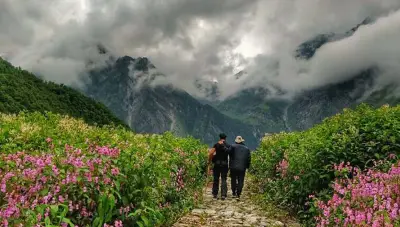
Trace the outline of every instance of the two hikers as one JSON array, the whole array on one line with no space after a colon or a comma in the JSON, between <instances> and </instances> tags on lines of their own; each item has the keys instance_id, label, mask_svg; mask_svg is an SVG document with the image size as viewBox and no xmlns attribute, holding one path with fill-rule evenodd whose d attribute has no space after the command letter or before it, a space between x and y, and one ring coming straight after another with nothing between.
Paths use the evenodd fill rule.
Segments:
<instances>
[{"instance_id":1,"label":"two hikers","mask_svg":"<svg viewBox=\"0 0 400 227\"><path fill-rule=\"evenodd\" d=\"M211 160L214 164L213 171L213 186L212 193L214 198L217 198L219 185L219 179L221 176L221 199L224 200L227 196L227 185L226 183L228 170L230 170L231 180L231 185L232 193L233 197L240 198L244 184L245 172L250 166L251 160L251 156L249 148L245 146L244 141L245 141L241 136L237 136L235 140L235 144L229 145L226 142L226 135L222 133L220 136L220 140L210 149L209 156L209 164Z\"/></svg>"}]
</instances>

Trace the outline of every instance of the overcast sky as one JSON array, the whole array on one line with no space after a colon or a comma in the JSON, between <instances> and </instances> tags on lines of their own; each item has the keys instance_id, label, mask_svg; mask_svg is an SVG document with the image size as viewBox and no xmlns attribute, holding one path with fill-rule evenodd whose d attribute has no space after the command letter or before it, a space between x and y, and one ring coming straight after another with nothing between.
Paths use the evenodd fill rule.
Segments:
<instances>
[{"instance_id":1,"label":"overcast sky","mask_svg":"<svg viewBox=\"0 0 400 227\"><path fill-rule=\"evenodd\" d=\"M203 95L194 87L194 81L218 81L221 88L222 97L229 96L244 88L255 86L277 86L289 92L295 92L347 79L362 70L374 66L382 69L382 81L399 80L400 64L400 0L144 0L0 0L0 53L14 64L43 75L46 79L68 84L77 82L77 75L85 71L85 62L89 59L100 64L104 59L96 54L95 43L101 43L117 56L129 55L133 57L142 56L148 57L160 71L168 76L168 81L196 96ZM362 27L351 37L323 46L309 62L294 60L293 52L300 43L320 33L344 33L364 20L367 17L379 18L374 24ZM244 68L248 73L236 82L232 76Z\"/></svg>"}]
</instances>

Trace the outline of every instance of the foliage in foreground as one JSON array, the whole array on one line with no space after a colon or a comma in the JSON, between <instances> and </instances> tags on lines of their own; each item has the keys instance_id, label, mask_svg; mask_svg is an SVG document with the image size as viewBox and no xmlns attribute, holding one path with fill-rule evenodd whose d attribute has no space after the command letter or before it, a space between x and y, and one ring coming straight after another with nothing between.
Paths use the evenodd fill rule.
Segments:
<instances>
[{"instance_id":1,"label":"foliage in foreground","mask_svg":"<svg viewBox=\"0 0 400 227\"><path fill-rule=\"evenodd\" d=\"M206 149L199 141L191 138L177 138L168 133L161 135L143 135L135 134L123 128L101 127L89 126L82 121L49 113L45 116L39 113L21 114L19 116L0 114L0 225L9 226L72 226L158 226L169 223L195 204L205 179Z\"/></svg>"},{"instance_id":2,"label":"foliage in foreground","mask_svg":"<svg viewBox=\"0 0 400 227\"><path fill-rule=\"evenodd\" d=\"M253 155L252 172L258 180L257 185L264 195L265 199L286 208L299 212L300 217L309 220L313 220L313 214L309 212L309 195L313 194L321 198L329 198L333 190L329 187L335 178L335 171L333 166L342 162L348 163L363 170L373 166L373 160L378 160L400 151L400 106L394 107L384 106L378 109L373 109L366 105L361 105L355 110L346 110L342 113L328 119L313 128L303 132L285 133L276 134L264 138L260 147Z\"/></svg>"},{"instance_id":3,"label":"foliage in foreground","mask_svg":"<svg viewBox=\"0 0 400 227\"><path fill-rule=\"evenodd\" d=\"M9 63L0 58L0 112L7 113L18 113L21 111L41 111L39 112L49 111L54 113L65 114L74 117L84 119L86 123L93 124L104 125L106 124L125 125L122 121L115 116L102 104L65 85L61 85L51 82L46 82L38 78L34 75L22 69L14 67Z\"/></svg>"},{"instance_id":4,"label":"foliage in foreground","mask_svg":"<svg viewBox=\"0 0 400 227\"><path fill-rule=\"evenodd\" d=\"M370 226L375 227L386 226L391 227L400 225L400 214L399 210L400 200L400 162L391 165L390 170L379 170L382 165L386 165L391 162L383 161L371 169L364 171L342 163L335 166L337 177L333 185L334 194L327 202L317 199L313 202L317 212L316 219L318 227L333 226ZM396 155L392 154L390 159L396 159ZM349 172L354 176L349 178Z\"/></svg>"}]
</instances>

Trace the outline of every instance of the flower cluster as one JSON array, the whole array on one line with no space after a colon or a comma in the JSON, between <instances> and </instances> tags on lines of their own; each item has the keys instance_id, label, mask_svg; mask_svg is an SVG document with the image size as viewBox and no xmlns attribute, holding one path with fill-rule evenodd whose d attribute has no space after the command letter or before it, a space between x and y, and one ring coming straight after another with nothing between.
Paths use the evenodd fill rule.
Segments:
<instances>
[{"instance_id":1,"label":"flower cluster","mask_svg":"<svg viewBox=\"0 0 400 227\"><path fill-rule=\"evenodd\" d=\"M289 165L288 161L285 159L283 159L283 161L282 159L276 167L277 172L280 172L282 177L285 177L286 176Z\"/></svg>"},{"instance_id":2,"label":"flower cluster","mask_svg":"<svg viewBox=\"0 0 400 227\"><path fill-rule=\"evenodd\" d=\"M184 169L180 167L176 173L172 172L170 173L171 177L175 180L171 181L174 182L174 186L176 187L176 191L180 191L185 188L184 177Z\"/></svg>"},{"instance_id":3,"label":"flower cluster","mask_svg":"<svg viewBox=\"0 0 400 227\"><path fill-rule=\"evenodd\" d=\"M372 169L362 172L358 168L354 168L347 164L342 163L335 166L335 170L347 173L351 170L353 174L352 178L341 177L336 179L333 185L334 193L332 197L329 201L325 202L319 200L315 200L315 204L319 209L321 213L316 218L317 222L317 226L371 226L375 227L382 226L398 226L400 222L400 161L396 165L392 165L389 171L383 172Z\"/></svg>"},{"instance_id":4,"label":"flower cluster","mask_svg":"<svg viewBox=\"0 0 400 227\"><path fill-rule=\"evenodd\" d=\"M112 193L112 190L120 176L118 167L114 166L112 158L119 156L119 150L114 148L90 146L87 150L84 151L65 144L65 150L61 151L40 152L30 153L22 151L14 154L0 154L0 163L5 164L0 167L0 204L4 204L0 207L0 225L5 227L28 222L32 225L40 226L44 224L46 217L50 219L59 216L59 206L64 206L67 210L65 217L73 217L80 224L90 223L96 212L99 195ZM52 138L47 138L50 147L52 147ZM119 223L114 226L121 226ZM53 207L51 212L49 207Z\"/></svg>"}]
</instances>

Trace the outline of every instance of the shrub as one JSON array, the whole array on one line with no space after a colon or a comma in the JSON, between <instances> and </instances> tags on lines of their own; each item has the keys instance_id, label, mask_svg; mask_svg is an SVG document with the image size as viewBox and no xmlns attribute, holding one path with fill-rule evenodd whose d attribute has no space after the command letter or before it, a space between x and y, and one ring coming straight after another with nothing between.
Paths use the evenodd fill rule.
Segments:
<instances>
[{"instance_id":1,"label":"shrub","mask_svg":"<svg viewBox=\"0 0 400 227\"><path fill-rule=\"evenodd\" d=\"M309 200L308 195L313 194L323 198L331 196L332 190L329 186L335 178L333 164L338 164L342 162L348 162L362 170L373 166L373 160L381 159L392 153L400 152L400 106L390 108L386 105L376 110L364 104L353 110L345 109L342 113L327 119L320 124L304 132L281 133L269 136L264 138L259 148L254 154L251 172L256 175L258 188L264 193L266 199L293 211L297 211L302 218L310 219L312 215L306 211L310 208L306 204Z\"/></svg>"},{"instance_id":2,"label":"shrub","mask_svg":"<svg viewBox=\"0 0 400 227\"><path fill-rule=\"evenodd\" d=\"M86 125L83 121L50 113L43 114L39 113L22 113L18 115L0 115L0 222L5 226L51 226L111 226L157 226L170 223L196 203L205 179L206 147L193 138L177 138L168 132L162 135L145 135L135 134L122 127L116 128L108 126L98 127Z\"/></svg>"}]
</instances>

